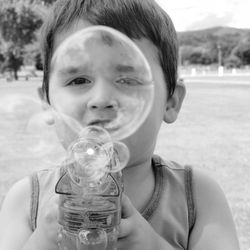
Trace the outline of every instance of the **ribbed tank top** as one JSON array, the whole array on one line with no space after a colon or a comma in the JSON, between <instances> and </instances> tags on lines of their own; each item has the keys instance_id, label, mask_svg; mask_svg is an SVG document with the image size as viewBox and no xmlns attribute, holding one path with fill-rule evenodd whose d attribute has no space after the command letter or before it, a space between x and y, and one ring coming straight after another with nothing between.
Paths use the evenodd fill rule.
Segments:
<instances>
[{"instance_id":1,"label":"ribbed tank top","mask_svg":"<svg viewBox=\"0 0 250 250\"><path fill-rule=\"evenodd\" d=\"M188 245L189 236L195 222L195 210L193 193L192 168L188 166L183 167L174 162L169 162L165 163L159 156L154 156L152 160L152 165L155 176L155 187L151 198L144 208L140 212L145 219L149 222L156 232L164 238L172 245L174 249L187 249ZM40 211L46 206L47 202L55 192L55 187L60 175L60 171L49 169L34 173L31 177L31 188L32 192L31 203L31 226L33 231L35 230L40 220Z\"/></svg>"}]
</instances>

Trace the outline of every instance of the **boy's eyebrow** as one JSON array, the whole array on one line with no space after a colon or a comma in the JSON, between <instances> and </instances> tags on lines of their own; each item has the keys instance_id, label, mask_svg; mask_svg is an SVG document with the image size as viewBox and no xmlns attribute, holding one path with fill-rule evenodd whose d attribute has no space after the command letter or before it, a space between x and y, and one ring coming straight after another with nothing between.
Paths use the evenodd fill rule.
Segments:
<instances>
[{"instance_id":1,"label":"boy's eyebrow","mask_svg":"<svg viewBox=\"0 0 250 250\"><path fill-rule=\"evenodd\" d=\"M59 71L60 74L66 75L70 75L75 74L79 72L88 70L89 68L90 67L83 66L79 67L73 66L68 66L70 67L61 68Z\"/></svg>"},{"instance_id":2,"label":"boy's eyebrow","mask_svg":"<svg viewBox=\"0 0 250 250\"><path fill-rule=\"evenodd\" d=\"M119 64L115 66L115 71L124 73L131 72L135 72L135 68L133 66L129 65L128 65Z\"/></svg>"},{"instance_id":3,"label":"boy's eyebrow","mask_svg":"<svg viewBox=\"0 0 250 250\"><path fill-rule=\"evenodd\" d=\"M90 68L89 67L85 65L86 66L79 66L81 67L73 66L71 64L71 66L63 68L62 67L59 71L60 74L65 75L73 75L83 71L87 72ZM116 64L114 68L116 72L122 73L135 72L135 68L134 67L130 65L118 64L117 66Z\"/></svg>"}]
</instances>

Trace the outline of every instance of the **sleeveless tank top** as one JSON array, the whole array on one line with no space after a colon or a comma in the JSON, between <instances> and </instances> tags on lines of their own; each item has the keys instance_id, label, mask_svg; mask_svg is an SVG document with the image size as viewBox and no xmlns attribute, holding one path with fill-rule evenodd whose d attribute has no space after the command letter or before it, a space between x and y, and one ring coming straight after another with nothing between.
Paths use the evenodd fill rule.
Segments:
<instances>
[{"instance_id":1,"label":"sleeveless tank top","mask_svg":"<svg viewBox=\"0 0 250 250\"><path fill-rule=\"evenodd\" d=\"M195 222L195 210L193 193L192 172L192 168L188 166L183 167L174 162L169 162L165 163L159 156L154 156L152 160L152 165L155 176L155 187L151 198L144 208L140 212L145 219L150 223L154 230L171 244L174 249L188 249L188 244L189 236ZM31 225L33 232L36 228L36 227L40 220L40 210L46 207L47 202L55 192L55 186L60 176L60 170L43 170L35 173L31 176L31 186L32 190L31 205Z\"/></svg>"}]
</instances>

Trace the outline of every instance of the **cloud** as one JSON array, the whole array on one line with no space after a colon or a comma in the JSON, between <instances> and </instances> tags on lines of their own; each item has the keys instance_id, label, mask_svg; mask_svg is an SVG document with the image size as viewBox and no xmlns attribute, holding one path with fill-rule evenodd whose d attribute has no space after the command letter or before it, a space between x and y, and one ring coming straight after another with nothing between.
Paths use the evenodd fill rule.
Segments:
<instances>
[{"instance_id":1,"label":"cloud","mask_svg":"<svg viewBox=\"0 0 250 250\"><path fill-rule=\"evenodd\" d=\"M186 31L187 30L194 30L208 28L218 26L229 26L232 22L234 18L234 15L230 12L226 12L219 16L215 13L209 13L203 17L200 17L200 19L198 19L185 26Z\"/></svg>"},{"instance_id":2,"label":"cloud","mask_svg":"<svg viewBox=\"0 0 250 250\"><path fill-rule=\"evenodd\" d=\"M186 1L180 0L156 0L168 14L169 14L173 21L177 30L180 31L197 29L201 29L216 26L227 26L243 28L250 28L249 16L250 4L250 0L190 0Z\"/></svg>"}]
</instances>

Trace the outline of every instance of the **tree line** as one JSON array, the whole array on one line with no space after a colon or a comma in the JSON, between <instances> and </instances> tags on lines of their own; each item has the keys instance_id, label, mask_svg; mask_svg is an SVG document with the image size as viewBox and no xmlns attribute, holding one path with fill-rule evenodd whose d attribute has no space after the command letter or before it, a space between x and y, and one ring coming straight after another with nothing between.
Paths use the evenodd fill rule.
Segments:
<instances>
[{"instance_id":1,"label":"tree line","mask_svg":"<svg viewBox=\"0 0 250 250\"><path fill-rule=\"evenodd\" d=\"M213 28L197 31L181 32L178 34L179 38L180 54L180 62L182 65L195 64L209 65L214 64L219 64L224 66L228 68L238 68L250 64L250 29L240 29L225 27L217 27Z\"/></svg>"},{"instance_id":2,"label":"tree line","mask_svg":"<svg viewBox=\"0 0 250 250\"><path fill-rule=\"evenodd\" d=\"M42 69L42 59L41 59L38 34L49 7L55 0L0 0L0 72L8 71L12 71L15 79L19 78L17 73L22 65L35 65L37 69ZM180 52L180 63L183 65L196 64L209 65L218 63L227 67L239 67L250 64L250 30L245 30L230 28L217 27L215 28L197 31L182 32L178 32Z\"/></svg>"}]
</instances>

